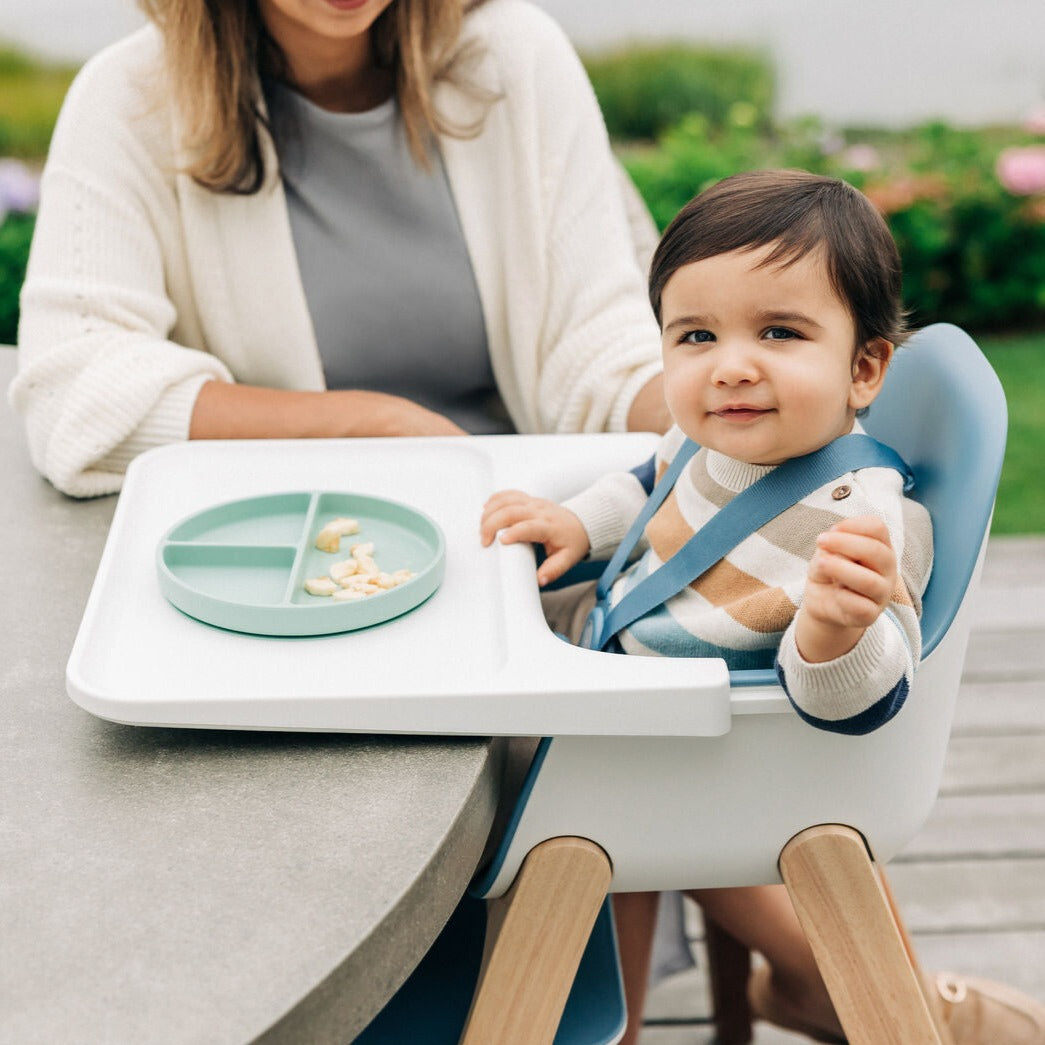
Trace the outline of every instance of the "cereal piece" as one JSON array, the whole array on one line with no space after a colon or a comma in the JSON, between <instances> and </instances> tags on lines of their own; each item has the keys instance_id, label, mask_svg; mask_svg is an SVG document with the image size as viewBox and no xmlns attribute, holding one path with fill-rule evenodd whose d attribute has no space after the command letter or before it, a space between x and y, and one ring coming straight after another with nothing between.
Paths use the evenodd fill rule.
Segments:
<instances>
[{"instance_id":1,"label":"cereal piece","mask_svg":"<svg viewBox=\"0 0 1045 1045\"><path fill-rule=\"evenodd\" d=\"M352 557L335 563L331 565L329 572L331 578L340 584L345 578L358 572L358 561Z\"/></svg>"},{"instance_id":2,"label":"cereal piece","mask_svg":"<svg viewBox=\"0 0 1045 1045\"><path fill-rule=\"evenodd\" d=\"M341 588L340 591L356 592L362 595L368 595L383 590L374 585L362 579L350 578L346 578L346 582ZM352 581L352 583L347 583L348 581Z\"/></svg>"},{"instance_id":3,"label":"cereal piece","mask_svg":"<svg viewBox=\"0 0 1045 1045\"><path fill-rule=\"evenodd\" d=\"M310 594L316 596L331 596L336 592L340 590L338 585L328 577L308 578L304 583L305 590Z\"/></svg>"},{"instance_id":4,"label":"cereal piece","mask_svg":"<svg viewBox=\"0 0 1045 1045\"><path fill-rule=\"evenodd\" d=\"M366 593L362 591L354 589L342 588L332 594L332 601L338 602L362 600L367 597Z\"/></svg>"},{"instance_id":5,"label":"cereal piece","mask_svg":"<svg viewBox=\"0 0 1045 1045\"><path fill-rule=\"evenodd\" d=\"M339 550L341 537L351 535L359 532L359 526L356 520L342 517L334 519L325 525L316 537L315 546L320 550L333 553Z\"/></svg>"},{"instance_id":6,"label":"cereal piece","mask_svg":"<svg viewBox=\"0 0 1045 1045\"><path fill-rule=\"evenodd\" d=\"M414 577L413 570L401 569L391 573L381 570L373 557L375 546L371 540L350 545L350 557L331 564L329 576L308 579L304 588L311 594L331 597L332 601L355 601L393 588ZM339 517L325 525L316 538L316 547L328 552L339 551L341 537L359 532L358 521Z\"/></svg>"},{"instance_id":7,"label":"cereal piece","mask_svg":"<svg viewBox=\"0 0 1045 1045\"><path fill-rule=\"evenodd\" d=\"M371 582L369 575L361 574L357 573L343 577L340 582L341 588L349 588L356 589L370 584Z\"/></svg>"}]
</instances>

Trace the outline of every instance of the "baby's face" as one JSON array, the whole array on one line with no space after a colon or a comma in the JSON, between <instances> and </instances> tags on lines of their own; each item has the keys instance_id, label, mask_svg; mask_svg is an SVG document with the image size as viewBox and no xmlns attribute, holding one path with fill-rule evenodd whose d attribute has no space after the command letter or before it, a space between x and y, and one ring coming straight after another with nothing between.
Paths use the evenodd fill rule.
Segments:
<instances>
[{"instance_id":1,"label":"baby's face","mask_svg":"<svg viewBox=\"0 0 1045 1045\"><path fill-rule=\"evenodd\" d=\"M682 266L668 279L661 297L666 400L676 423L693 441L748 463L771 465L812 452L851 430L856 410L873 401L884 375L885 365L856 352L855 324L848 308L834 291L819 253L810 254L787 266L757 266L771 251L771 246L752 251L731 252Z\"/></svg>"}]
</instances>

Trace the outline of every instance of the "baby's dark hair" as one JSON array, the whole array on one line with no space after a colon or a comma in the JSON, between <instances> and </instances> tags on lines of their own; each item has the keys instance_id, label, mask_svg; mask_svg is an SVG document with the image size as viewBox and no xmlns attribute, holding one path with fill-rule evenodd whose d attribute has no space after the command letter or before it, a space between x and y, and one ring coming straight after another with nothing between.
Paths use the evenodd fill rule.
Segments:
<instances>
[{"instance_id":1,"label":"baby's dark hair","mask_svg":"<svg viewBox=\"0 0 1045 1045\"><path fill-rule=\"evenodd\" d=\"M762 263L788 265L821 248L831 285L853 315L859 347L879 337L898 345L909 335L901 298L901 260L887 223L863 194L843 181L798 170L766 170L733 175L706 189L684 206L665 231L652 260L649 283L650 301L659 324L663 289L670 278L683 265L738 250L752 250L776 244Z\"/></svg>"}]
</instances>

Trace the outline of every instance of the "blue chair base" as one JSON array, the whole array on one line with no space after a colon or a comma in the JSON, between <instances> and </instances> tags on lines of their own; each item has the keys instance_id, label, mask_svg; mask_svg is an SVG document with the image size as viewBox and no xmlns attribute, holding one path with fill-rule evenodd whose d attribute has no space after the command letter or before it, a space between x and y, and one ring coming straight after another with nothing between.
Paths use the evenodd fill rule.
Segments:
<instances>
[{"instance_id":1,"label":"blue chair base","mask_svg":"<svg viewBox=\"0 0 1045 1045\"><path fill-rule=\"evenodd\" d=\"M456 1045L464 1028L480 966L486 926L486 902L466 895L422 962L370 1025L354 1041L358 1045ZM610 902L608 898L600 911L582 959L553 1045L610 1045L619 1039L625 1027L626 1015Z\"/></svg>"}]
</instances>

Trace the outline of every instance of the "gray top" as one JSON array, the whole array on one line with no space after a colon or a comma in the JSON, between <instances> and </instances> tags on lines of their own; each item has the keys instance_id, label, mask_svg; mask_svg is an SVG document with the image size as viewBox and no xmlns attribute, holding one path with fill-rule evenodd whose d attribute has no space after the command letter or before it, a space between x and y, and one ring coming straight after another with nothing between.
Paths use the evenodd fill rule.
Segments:
<instances>
[{"instance_id":1,"label":"gray top","mask_svg":"<svg viewBox=\"0 0 1045 1045\"><path fill-rule=\"evenodd\" d=\"M114 1045L346 1044L369 1021L435 937L473 872L489 829L497 793L498 763L489 740L227 732L119 726L91 717L65 695L64 670L115 506L115 497L76 502L60 494L36 473L28 458L23 427L6 402L0 404L0 441L5 457L5 496L0 503L0 569L7 593L0 603L0 942L0 1042ZM7 387L15 372L16 351L0 347L0 386Z\"/></svg>"},{"instance_id":2,"label":"gray top","mask_svg":"<svg viewBox=\"0 0 1045 1045\"><path fill-rule=\"evenodd\" d=\"M412 159L394 98L363 113L329 113L282 84L268 80L265 88L301 277L329 387L369 389L402 395L444 414L474 434L512 431L493 378L477 286L439 150L431 149L432 171L423 171Z\"/></svg>"}]
</instances>

